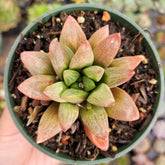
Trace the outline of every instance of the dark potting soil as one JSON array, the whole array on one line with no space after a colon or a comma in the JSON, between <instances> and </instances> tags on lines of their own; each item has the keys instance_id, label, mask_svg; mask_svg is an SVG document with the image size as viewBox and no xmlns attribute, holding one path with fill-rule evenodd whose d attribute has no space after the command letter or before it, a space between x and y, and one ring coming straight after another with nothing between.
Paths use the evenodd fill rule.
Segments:
<instances>
[{"instance_id":1,"label":"dark potting soil","mask_svg":"<svg viewBox=\"0 0 165 165\"><path fill-rule=\"evenodd\" d=\"M109 128L110 126L109 140L110 146L107 152L102 151L92 144L85 134L83 127L78 119L66 133L62 132L52 138L41 144L56 152L61 152L66 153L75 159L81 159L94 160L98 155L102 155L106 157L114 157L118 148L127 144L132 141L137 131L142 130L148 123L151 120L153 111L152 106L155 102L155 99L157 94L158 86L156 81L158 72L157 68L154 67L147 50L143 47L142 43L143 37L139 34L130 32L129 30L118 23L111 20L106 22L101 20L103 13L92 12L88 11L76 11L68 13L63 12L57 17L53 16L46 24L42 24L42 19L38 22L40 25L37 30L21 38L18 48L16 50L14 63L11 71L12 75L9 85L11 92L15 102L15 111L21 119L29 135L36 139L38 123L43 113L50 104L51 102L35 100L28 98L17 90L17 86L26 79L32 75L24 68L20 58L21 51L41 51L48 52L49 45L52 39L59 38L63 24L67 17L67 15L71 15L76 18L81 15L85 18L85 23L80 24L88 39L99 28L107 24L109 25L110 34L113 33L120 32L122 40L120 49L116 57L139 55L143 55L147 58L136 68L134 77L128 82L120 86L123 89L128 92L135 102L140 112L140 118L138 121L130 122L124 122L112 119L109 118ZM42 110L38 113L31 124L27 126L29 116L34 115L40 105Z\"/></svg>"}]
</instances>

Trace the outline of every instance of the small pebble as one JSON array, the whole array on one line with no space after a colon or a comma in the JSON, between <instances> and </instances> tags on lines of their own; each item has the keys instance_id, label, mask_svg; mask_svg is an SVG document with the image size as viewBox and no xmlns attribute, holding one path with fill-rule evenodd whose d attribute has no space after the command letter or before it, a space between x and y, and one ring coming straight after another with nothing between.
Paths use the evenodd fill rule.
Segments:
<instances>
[{"instance_id":1,"label":"small pebble","mask_svg":"<svg viewBox=\"0 0 165 165\"><path fill-rule=\"evenodd\" d=\"M117 134L120 134L121 133L121 129L120 128L117 132Z\"/></svg>"},{"instance_id":2,"label":"small pebble","mask_svg":"<svg viewBox=\"0 0 165 165\"><path fill-rule=\"evenodd\" d=\"M94 11L94 14L98 14L98 11Z\"/></svg>"},{"instance_id":3,"label":"small pebble","mask_svg":"<svg viewBox=\"0 0 165 165\"><path fill-rule=\"evenodd\" d=\"M105 21L106 22L110 20L111 18L110 14L106 11L103 11L102 21Z\"/></svg>"},{"instance_id":4,"label":"small pebble","mask_svg":"<svg viewBox=\"0 0 165 165\"><path fill-rule=\"evenodd\" d=\"M15 112L19 112L20 110L20 106L15 106L14 109Z\"/></svg>"},{"instance_id":5,"label":"small pebble","mask_svg":"<svg viewBox=\"0 0 165 165\"><path fill-rule=\"evenodd\" d=\"M116 127L114 123L112 126L113 129Z\"/></svg>"},{"instance_id":6,"label":"small pebble","mask_svg":"<svg viewBox=\"0 0 165 165\"><path fill-rule=\"evenodd\" d=\"M56 22L60 23L61 21L61 19L60 18L56 18Z\"/></svg>"},{"instance_id":7,"label":"small pebble","mask_svg":"<svg viewBox=\"0 0 165 165\"><path fill-rule=\"evenodd\" d=\"M148 81L149 83L154 85L157 84L157 80L156 79L152 79Z\"/></svg>"},{"instance_id":8,"label":"small pebble","mask_svg":"<svg viewBox=\"0 0 165 165\"><path fill-rule=\"evenodd\" d=\"M15 94L14 93L10 95L15 99L17 98Z\"/></svg>"},{"instance_id":9,"label":"small pebble","mask_svg":"<svg viewBox=\"0 0 165 165\"><path fill-rule=\"evenodd\" d=\"M77 20L79 24L80 23L84 23L85 22L85 18L82 16L78 16Z\"/></svg>"},{"instance_id":10,"label":"small pebble","mask_svg":"<svg viewBox=\"0 0 165 165\"><path fill-rule=\"evenodd\" d=\"M37 38L40 39L42 37L39 35L37 35Z\"/></svg>"},{"instance_id":11,"label":"small pebble","mask_svg":"<svg viewBox=\"0 0 165 165\"><path fill-rule=\"evenodd\" d=\"M118 150L118 149L114 144L112 147L112 151L114 151L114 152Z\"/></svg>"},{"instance_id":12,"label":"small pebble","mask_svg":"<svg viewBox=\"0 0 165 165\"><path fill-rule=\"evenodd\" d=\"M145 108L140 107L139 110L140 111L144 113L146 113L148 111L144 109Z\"/></svg>"},{"instance_id":13,"label":"small pebble","mask_svg":"<svg viewBox=\"0 0 165 165\"><path fill-rule=\"evenodd\" d=\"M81 16L84 16L85 14L85 12L83 11L81 11Z\"/></svg>"}]
</instances>

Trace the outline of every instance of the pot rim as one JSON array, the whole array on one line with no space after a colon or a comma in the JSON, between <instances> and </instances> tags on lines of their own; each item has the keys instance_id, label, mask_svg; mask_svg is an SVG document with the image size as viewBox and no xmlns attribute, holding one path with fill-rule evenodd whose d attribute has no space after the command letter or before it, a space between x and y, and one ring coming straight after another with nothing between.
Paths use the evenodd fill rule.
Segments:
<instances>
[{"instance_id":1,"label":"pot rim","mask_svg":"<svg viewBox=\"0 0 165 165\"><path fill-rule=\"evenodd\" d=\"M10 93L8 84L9 82L12 65L14 59L15 51L19 43L23 36L29 32L34 30L36 24L37 24L37 26L40 24L36 22L39 20L45 19L45 23L52 15L56 15L63 11L85 10L89 10L96 11L94 10L103 11L107 11L114 15L115 15L125 21L129 24L134 28L134 30L141 32L141 33L144 37L145 41L150 47L158 66L160 75L159 86L160 87L159 92L159 96L157 106L155 109L155 113L149 124L146 126L147 127L140 132L142 132L140 137L136 137L132 140L131 144L126 145L126 147L122 147L120 148L124 148L116 154L115 159L120 157L128 152L132 149L143 140L143 139L149 132L155 123L162 105L163 104L164 86L164 77L160 59L155 47L153 46L152 42L147 36L143 30L133 21L123 14L113 9L108 8L103 6L85 3L83 4L73 4L65 5L61 7L57 8L45 13L39 17L34 21L27 26L17 38L12 47L9 54L5 68L4 79L5 96L7 104L7 106L14 122L17 127L23 136L36 148L45 154L49 156L64 162L71 164L97 164L102 163L113 160L113 158L107 158L99 157L95 160L93 161L81 160L74 161L73 158L72 158L67 155L59 153L53 154L55 153L51 151L45 147L40 145L35 142L33 138L28 135L26 130L21 123L22 123L19 118L16 114L13 109L14 103Z\"/></svg>"}]
</instances>

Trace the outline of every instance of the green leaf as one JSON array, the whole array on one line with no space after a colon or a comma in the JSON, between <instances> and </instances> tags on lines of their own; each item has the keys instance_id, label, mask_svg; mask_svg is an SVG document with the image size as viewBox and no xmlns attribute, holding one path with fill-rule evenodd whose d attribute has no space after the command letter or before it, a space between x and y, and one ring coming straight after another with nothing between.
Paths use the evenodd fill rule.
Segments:
<instances>
[{"instance_id":1,"label":"green leaf","mask_svg":"<svg viewBox=\"0 0 165 165\"><path fill-rule=\"evenodd\" d=\"M103 138L98 137L95 135L84 125L84 130L86 134L90 140L95 146L104 151L107 151L109 147L109 134L108 134Z\"/></svg>"},{"instance_id":2,"label":"green leaf","mask_svg":"<svg viewBox=\"0 0 165 165\"><path fill-rule=\"evenodd\" d=\"M105 69L105 72L103 76L102 82L106 83L110 88L118 86L130 80L131 79L135 72L132 70L128 69L124 67L112 67Z\"/></svg>"},{"instance_id":3,"label":"green leaf","mask_svg":"<svg viewBox=\"0 0 165 165\"><path fill-rule=\"evenodd\" d=\"M80 77L80 73L74 70L68 69L70 70L65 70L63 73L63 78L65 82L66 85L69 86L75 82L76 82L79 77Z\"/></svg>"},{"instance_id":4,"label":"green leaf","mask_svg":"<svg viewBox=\"0 0 165 165\"><path fill-rule=\"evenodd\" d=\"M70 103L60 103L58 115L60 123L60 125L63 131L66 132L72 125L78 117L79 113L79 109L78 106L75 105Z\"/></svg>"},{"instance_id":5,"label":"green leaf","mask_svg":"<svg viewBox=\"0 0 165 165\"><path fill-rule=\"evenodd\" d=\"M90 66L84 69L83 70L83 74L87 76L89 78L97 82L100 81L100 80L102 77L104 73L104 69L102 67L98 66Z\"/></svg>"},{"instance_id":6,"label":"green leaf","mask_svg":"<svg viewBox=\"0 0 165 165\"><path fill-rule=\"evenodd\" d=\"M93 90L96 86L94 82L94 81L89 78L85 76L83 76L83 82L85 91L88 91L86 92Z\"/></svg>"},{"instance_id":7,"label":"green leaf","mask_svg":"<svg viewBox=\"0 0 165 165\"><path fill-rule=\"evenodd\" d=\"M109 34L109 27L110 26L106 25L104 26L98 30L90 37L89 42L93 50L104 38L105 40L106 36L107 38Z\"/></svg>"},{"instance_id":8,"label":"green leaf","mask_svg":"<svg viewBox=\"0 0 165 165\"><path fill-rule=\"evenodd\" d=\"M59 102L66 102L65 100L61 98L61 94L67 89L67 87L64 82L57 82L45 88L45 90L43 92L44 94L53 100Z\"/></svg>"},{"instance_id":9,"label":"green leaf","mask_svg":"<svg viewBox=\"0 0 165 165\"><path fill-rule=\"evenodd\" d=\"M48 86L54 83L55 81L56 83L56 79L55 76L47 75L36 75L34 76L33 76L29 78L24 81L17 87L20 92L22 92L22 93L30 98L38 100L50 100L52 99L43 94L43 90Z\"/></svg>"},{"instance_id":10,"label":"green leaf","mask_svg":"<svg viewBox=\"0 0 165 165\"><path fill-rule=\"evenodd\" d=\"M111 106L106 108L107 113L109 117L117 120L126 121L134 121L139 119L139 111L134 102L132 98L123 90L117 87L111 89L114 97L115 99L115 105Z\"/></svg>"},{"instance_id":11,"label":"green leaf","mask_svg":"<svg viewBox=\"0 0 165 165\"><path fill-rule=\"evenodd\" d=\"M72 49L73 52L76 52L79 47L80 46L82 42L86 41L86 37L82 29L75 19L72 16L68 16L68 17L64 24L63 28L61 32L60 39L60 43L62 43Z\"/></svg>"},{"instance_id":12,"label":"green leaf","mask_svg":"<svg viewBox=\"0 0 165 165\"><path fill-rule=\"evenodd\" d=\"M82 43L75 54L71 60L69 67L71 69L81 69L88 66L92 65L94 60L94 57L92 49L88 41L86 41Z\"/></svg>"},{"instance_id":13,"label":"green leaf","mask_svg":"<svg viewBox=\"0 0 165 165\"><path fill-rule=\"evenodd\" d=\"M69 48L65 45L64 45L61 43L57 42L54 40L50 43L49 48L49 56L54 69L58 77L62 80L62 74L64 70L68 68L70 61L74 54L73 53L70 48Z\"/></svg>"},{"instance_id":14,"label":"green leaf","mask_svg":"<svg viewBox=\"0 0 165 165\"><path fill-rule=\"evenodd\" d=\"M37 143L42 143L47 140L54 136L60 132L62 131L58 118L58 107L59 107L58 103L55 103L55 102L51 104L44 113L41 118L39 124L38 129L37 133L38 131L37 138Z\"/></svg>"},{"instance_id":15,"label":"green leaf","mask_svg":"<svg viewBox=\"0 0 165 165\"><path fill-rule=\"evenodd\" d=\"M45 53L34 51L25 51L21 53L21 61L22 61L24 65L32 75L54 75L55 73L53 68L51 64L51 62L47 53Z\"/></svg>"},{"instance_id":16,"label":"green leaf","mask_svg":"<svg viewBox=\"0 0 165 165\"><path fill-rule=\"evenodd\" d=\"M79 87L79 83L77 82L73 83L71 86L71 88L76 89L82 89Z\"/></svg>"},{"instance_id":17,"label":"green leaf","mask_svg":"<svg viewBox=\"0 0 165 165\"><path fill-rule=\"evenodd\" d=\"M115 33L110 35L102 41L95 47L93 51L94 55L94 64L101 66L105 68L107 68L113 60L117 53L120 47L121 42L121 38L120 33Z\"/></svg>"},{"instance_id":18,"label":"green leaf","mask_svg":"<svg viewBox=\"0 0 165 165\"><path fill-rule=\"evenodd\" d=\"M80 103L84 101L88 95L88 93L82 90L74 89L67 89L62 93L61 98L67 101L68 102L78 104L76 103Z\"/></svg>"},{"instance_id":19,"label":"green leaf","mask_svg":"<svg viewBox=\"0 0 165 165\"><path fill-rule=\"evenodd\" d=\"M96 136L102 138L106 137L106 136L109 132L109 130L108 117L106 112L104 108L103 107L99 107L92 105L93 106L89 109L85 108L81 108L80 111L80 115L84 125Z\"/></svg>"},{"instance_id":20,"label":"green leaf","mask_svg":"<svg viewBox=\"0 0 165 165\"><path fill-rule=\"evenodd\" d=\"M114 59L110 65L110 67L123 67L133 70L138 66L143 59L143 57L141 56L126 56L128 57L123 57Z\"/></svg>"},{"instance_id":21,"label":"green leaf","mask_svg":"<svg viewBox=\"0 0 165 165\"><path fill-rule=\"evenodd\" d=\"M108 107L114 105L115 101L111 91L109 87L106 84L102 83L98 86L98 87L94 89L88 97L87 100L88 102L94 105L104 107Z\"/></svg>"}]
</instances>

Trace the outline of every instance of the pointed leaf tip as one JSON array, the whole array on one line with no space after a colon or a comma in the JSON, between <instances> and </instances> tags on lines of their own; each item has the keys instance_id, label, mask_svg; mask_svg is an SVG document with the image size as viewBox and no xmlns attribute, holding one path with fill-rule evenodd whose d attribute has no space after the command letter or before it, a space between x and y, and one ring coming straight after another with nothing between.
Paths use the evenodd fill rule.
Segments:
<instances>
[{"instance_id":1,"label":"pointed leaf tip","mask_svg":"<svg viewBox=\"0 0 165 165\"><path fill-rule=\"evenodd\" d=\"M110 107L105 108L109 117L117 120L126 121L134 121L139 119L139 111L134 102L132 98L123 90L117 87L111 89L114 97L115 99L115 105L114 105Z\"/></svg>"},{"instance_id":2,"label":"pointed leaf tip","mask_svg":"<svg viewBox=\"0 0 165 165\"><path fill-rule=\"evenodd\" d=\"M107 151L109 147L109 134L108 134L103 138L98 137L95 135L84 125L84 129L86 134L92 143L100 149L104 151Z\"/></svg>"},{"instance_id":3,"label":"pointed leaf tip","mask_svg":"<svg viewBox=\"0 0 165 165\"><path fill-rule=\"evenodd\" d=\"M49 56L53 67L58 77L62 80L62 74L64 70L68 68L70 61L74 54L73 53L71 49L65 45L61 44L63 43L57 42L54 40L50 43L49 48Z\"/></svg>"},{"instance_id":4,"label":"pointed leaf tip","mask_svg":"<svg viewBox=\"0 0 165 165\"><path fill-rule=\"evenodd\" d=\"M68 16L67 19L64 24L63 28L61 32L60 38L60 42L72 49L73 52L76 52L81 43L85 41L86 39L86 38L85 34L80 26L77 22L72 16Z\"/></svg>"},{"instance_id":5,"label":"pointed leaf tip","mask_svg":"<svg viewBox=\"0 0 165 165\"><path fill-rule=\"evenodd\" d=\"M57 82L45 88L45 90L43 92L44 94L53 100L59 102L66 102L65 100L61 98L61 94L67 89L67 87L64 82Z\"/></svg>"},{"instance_id":6,"label":"pointed leaf tip","mask_svg":"<svg viewBox=\"0 0 165 165\"><path fill-rule=\"evenodd\" d=\"M110 88L112 88L120 85L130 80L135 73L134 71L124 67L110 67L106 69L105 68L105 72L103 76L102 82L106 83Z\"/></svg>"},{"instance_id":7,"label":"pointed leaf tip","mask_svg":"<svg viewBox=\"0 0 165 165\"><path fill-rule=\"evenodd\" d=\"M34 51L25 51L21 53L21 61L22 61L24 65L27 69L32 75L54 75L55 73L53 68L51 64L51 62L47 53L40 52Z\"/></svg>"},{"instance_id":8,"label":"pointed leaf tip","mask_svg":"<svg viewBox=\"0 0 165 165\"><path fill-rule=\"evenodd\" d=\"M94 60L94 57L92 49L88 41L86 39L86 41L82 43L75 54L71 60L69 67L71 69L81 69L88 66L92 65Z\"/></svg>"},{"instance_id":9,"label":"pointed leaf tip","mask_svg":"<svg viewBox=\"0 0 165 165\"><path fill-rule=\"evenodd\" d=\"M72 125L78 117L79 113L79 109L78 106L70 103L60 103L58 115L59 119L60 125L63 131L66 132Z\"/></svg>"},{"instance_id":10,"label":"pointed leaf tip","mask_svg":"<svg viewBox=\"0 0 165 165\"><path fill-rule=\"evenodd\" d=\"M104 69L103 68L99 66L93 66L95 65L91 66L90 66L84 69L83 70L83 74L87 76L89 78L97 82L100 81L104 73Z\"/></svg>"},{"instance_id":11,"label":"pointed leaf tip","mask_svg":"<svg viewBox=\"0 0 165 165\"><path fill-rule=\"evenodd\" d=\"M55 103L55 102L51 104L44 113L41 118L39 123L38 130L37 139L37 143L41 143L49 139L57 134L62 131L62 130L59 123L58 116L58 107L59 107L58 103Z\"/></svg>"},{"instance_id":12,"label":"pointed leaf tip","mask_svg":"<svg viewBox=\"0 0 165 165\"><path fill-rule=\"evenodd\" d=\"M115 102L114 98L110 89L106 84L102 83L100 85L91 92L87 99L88 102L94 105L103 107L107 107L111 106L115 104Z\"/></svg>"},{"instance_id":13,"label":"pointed leaf tip","mask_svg":"<svg viewBox=\"0 0 165 165\"><path fill-rule=\"evenodd\" d=\"M29 78L24 81L17 87L20 92L22 92L22 93L30 98L38 100L51 100L51 98L47 97L43 92L46 87L54 83L56 80L55 76L45 75L36 75L34 76L33 76Z\"/></svg>"},{"instance_id":14,"label":"pointed leaf tip","mask_svg":"<svg viewBox=\"0 0 165 165\"><path fill-rule=\"evenodd\" d=\"M143 59L143 57L141 56L126 56L128 57L123 57L114 59L110 65L110 67L123 67L133 70L138 66Z\"/></svg>"},{"instance_id":15,"label":"pointed leaf tip","mask_svg":"<svg viewBox=\"0 0 165 165\"><path fill-rule=\"evenodd\" d=\"M63 74L63 78L65 82L66 85L69 86L73 84L73 83L77 81L77 80L80 76L80 73L74 70L68 69L69 70L64 70Z\"/></svg>"},{"instance_id":16,"label":"pointed leaf tip","mask_svg":"<svg viewBox=\"0 0 165 165\"><path fill-rule=\"evenodd\" d=\"M107 37L108 37L109 33L109 25L106 25L104 26L98 30L90 37L89 41L92 48L93 49L104 39Z\"/></svg>"},{"instance_id":17,"label":"pointed leaf tip","mask_svg":"<svg viewBox=\"0 0 165 165\"><path fill-rule=\"evenodd\" d=\"M83 83L85 91L88 91L86 92L93 90L96 86L94 82L94 81L89 78L85 76L83 76Z\"/></svg>"},{"instance_id":18,"label":"pointed leaf tip","mask_svg":"<svg viewBox=\"0 0 165 165\"><path fill-rule=\"evenodd\" d=\"M82 90L76 89L75 89L69 88L71 89L67 89L62 93L61 98L67 101L68 102L76 104L80 103L84 101L88 95L88 93Z\"/></svg>"},{"instance_id":19,"label":"pointed leaf tip","mask_svg":"<svg viewBox=\"0 0 165 165\"><path fill-rule=\"evenodd\" d=\"M94 63L97 65L101 66L105 68L107 68L113 60L117 53L120 47L121 43L121 37L120 33L116 33L112 34L107 37L103 40L95 47L93 51L94 55Z\"/></svg>"},{"instance_id":20,"label":"pointed leaf tip","mask_svg":"<svg viewBox=\"0 0 165 165\"><path fill-rule=\"evenodd\" d=\"M109 129L108 118L107 114L104 108L102 107L95 106L93 105L89 105L88 104L87 108L81 108L80 111L80 115L84 125L88 127L88 128L92 133L98 137L103 138L109 133ZM89 106L91 107L89 108L88 108Z\"/></svg>"}]
</instances>

